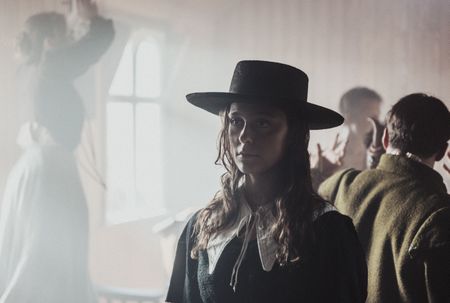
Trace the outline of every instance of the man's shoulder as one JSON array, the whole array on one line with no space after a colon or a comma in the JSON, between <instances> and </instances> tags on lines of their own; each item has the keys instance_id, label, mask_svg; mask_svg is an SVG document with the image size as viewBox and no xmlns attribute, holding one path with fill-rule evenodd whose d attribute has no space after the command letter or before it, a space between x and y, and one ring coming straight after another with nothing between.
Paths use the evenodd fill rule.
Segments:
<instances>
[{"instance_id":1,"label":"man's shoulder","mask_svg":"<svg viewBox=\"0 0 450 303\"><path fill-rule=\"evenodd\" d=\"M340 188L345 188L350 186L354 181L362 172L362 171L350 168L348 169L344 169L337 172L328 178L319 186L318 193L326 200L330 201L334 201L335 196Z\"/></svg>"}]
</instances>

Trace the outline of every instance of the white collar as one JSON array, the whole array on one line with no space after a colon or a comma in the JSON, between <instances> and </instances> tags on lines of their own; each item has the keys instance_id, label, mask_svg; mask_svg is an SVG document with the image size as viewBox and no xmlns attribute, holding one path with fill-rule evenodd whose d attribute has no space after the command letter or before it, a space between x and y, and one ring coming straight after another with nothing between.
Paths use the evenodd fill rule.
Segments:
<instances>
[{"instance_id":1,"label":"white collar","mask_svg":"<svg viewBox=\"0 0 450 303\"><path fill-rule=\"evenodd\" d=\"M269 206L260 206L254 213L243 195L239 195L239 202L240 208L238 213L238 217L234 224L218 234L213 235L208 242L207 249L209 264L208 273L212 274L223 251L229 242L238 235L239 231L243 230L245 233L241 251L234 266L231 281L231 286L236 287L239 268L242 261L245 255L253 227L256 227L256 237L261 264L264 271L271 271L276 260L276 255L279 245L272 236L272 228L276 220ZM336 211L336 208L328 202L321 210L314 213L314 220L323 214L330 211Z\"/></svg>"},{"instance_id":2,"label":"white collar","mask_svg":"<svg viewBox=\"0 0 450 303\"><path fill-rule=\"evenodd\" d=\"M18 135L16 139L16 143L23 149L27 148L34 145L46 146L50 145L54 145L56 144L54 140L47 129L43 126L35 122L26 122L20 127Z\"/></svg>"},{"instance_id":3,"label":"white collar","mask_svg":"<svg viewBox=\"0 0 450 303\"><path fill-rule=\"evenodd\" d=\"M420 157L414 154L409 152L403 153L396 149L392 149L387 151L387 154L398 156L402 156L403 155L408 158L412 160L422 164L427 165L424 160Z\"/></svg>"}]
</instances>

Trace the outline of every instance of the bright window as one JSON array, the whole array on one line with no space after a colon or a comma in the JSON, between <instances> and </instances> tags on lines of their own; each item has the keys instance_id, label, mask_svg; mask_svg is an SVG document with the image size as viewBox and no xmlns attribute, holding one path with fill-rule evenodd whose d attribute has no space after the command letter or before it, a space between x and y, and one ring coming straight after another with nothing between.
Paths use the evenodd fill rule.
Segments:
<instances>
[{"instance_id":1,"label":"bright window","mask_svg":"<svg viewBox=\"0 0 450 303\"><path fill-rule=\"evenodd\" d=\"M125 48L109 90L109 99L106 110L106 116L107 140L106 144L107 162L107 172L106 219L108 224L114 224L151 217L163 212L163 200L161 136L161 104L159 100L161 93L161 41L151 35L146 35L142 38L142 34L131 39Z\"/></svg>"}]
</instances>

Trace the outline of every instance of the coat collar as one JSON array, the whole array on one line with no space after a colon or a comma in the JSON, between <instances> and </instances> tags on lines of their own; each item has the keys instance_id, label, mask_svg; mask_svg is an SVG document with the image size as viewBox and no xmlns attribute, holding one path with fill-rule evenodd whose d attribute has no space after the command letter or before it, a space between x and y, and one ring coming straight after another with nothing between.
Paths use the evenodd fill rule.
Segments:
<instances>
[{"instance_id":1,"label":"coat collar","mask_svg":"<svg viewBox=\"0 0 450 303\"><path fill-rule=\"evenodd\" d=\"M51 146L56 145L56 143L46 128L36 122L26 122L20 127L19 132L16 139L16 143L23 149L26 149L30 147L35 145L44 146Z\"/></svg>"},{"instance_id":2,"label":"coat collar","mask_svg":"<svg viewBox=\"0 0 450 303\"><path fill-rule=\"evenodd\" d=\"M409 158L405 156L401 155L384 154L381 158L379 164L376 168L381 170L396 174L400 174L404 176L408 175L412 178L417 179L427 184L436 190L436 191L446 193L446 188L442 176L432 168L415 160Z\"/></svg>"},{"instance_id":3,"label":"coat collar","mask_svg":"<svg viewBox=\"0 0 450 303\"><path fill-rule=\"evenodd\" d=\"M215 235L209 240L207 248L209 263L209 273L212 274L216 266L218 260L227 244L240 233L252 232L251 230L245 231L254 225L256 228L256 238L259 252L263 268L266 271L270 271L275 261L274 255L278 246L275 241L270 235L270 228L275 223L275 219L271 211L268 207L259 207L256 211L252 211L248 203L243 195L240 195L239 200L240 207L238 212L238 216L234 224L230 226L225 230Z\"/></svg>"},{"instance_id":4,"label":"coat collar","mask_svg":"<svg viewBox=\"0 0 450 303\"><path fill-rule=\"evenodd\" d=\"M207 251L209 263L208 274L212 274L223 251L229 242L240 233L245 233L243 247L241 253L244 254L247 246L251 231L255 226L258 249L263 271L271 271L276 260L276 255L279 245L272 236L272 227L274 226L276 219L273 214L270 206L261 206L256 211L252 211L248 203L243 195L239 195L239 203L240 207L237 219L234 224L218 234L214 235L209 241L207 247ZM321 209L313 214L314 220L323 214L330 211L336 211L336 208L327 202Z\"/></svg>"}]
</instances>

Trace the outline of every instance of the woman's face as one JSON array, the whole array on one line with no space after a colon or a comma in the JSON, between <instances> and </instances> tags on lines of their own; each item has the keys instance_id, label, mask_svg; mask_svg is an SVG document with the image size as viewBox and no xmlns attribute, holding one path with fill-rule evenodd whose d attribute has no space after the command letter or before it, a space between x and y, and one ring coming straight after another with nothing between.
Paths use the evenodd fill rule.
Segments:
<instances>
[{"instance_id":1,"label":"woman's face","mask_svg":"<svg viewBox=\"0 0 450 303\"><path fill-rule=\"evenodd\" d=\"M285 113L273 106L267 105L259 105L240 103L232 103L228 114L229 126L228 132L230 145L230 149L234 161L240 171L245 174L261 174L266 172L278 164L284 155L288 131L287 118Z\"/></svg>"}]
</instances>

